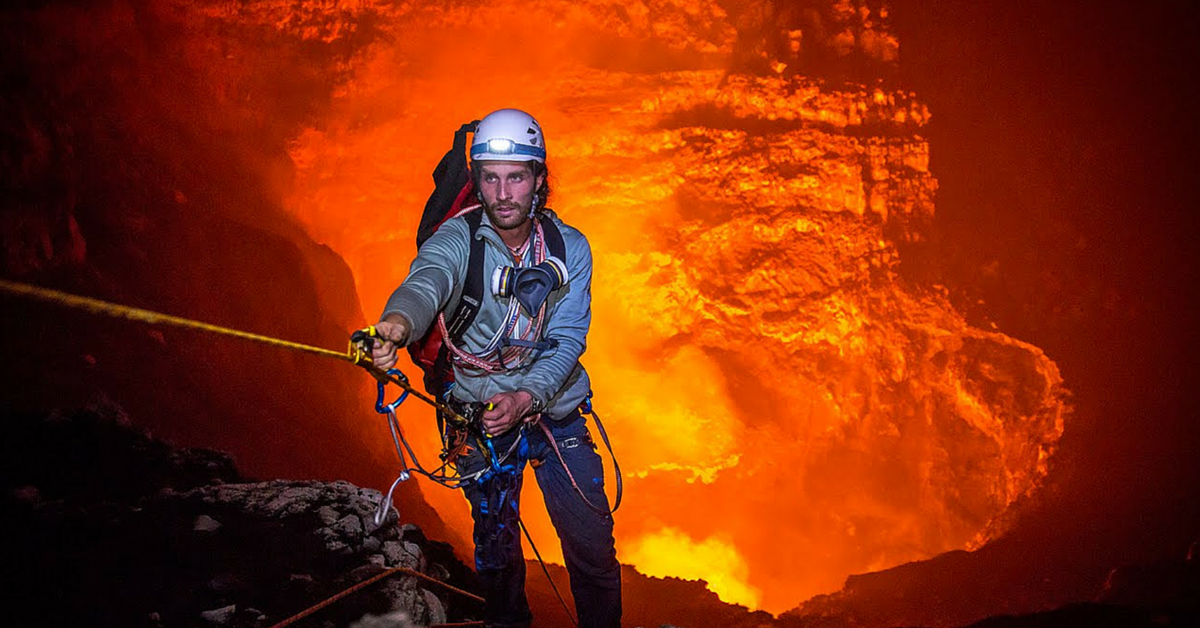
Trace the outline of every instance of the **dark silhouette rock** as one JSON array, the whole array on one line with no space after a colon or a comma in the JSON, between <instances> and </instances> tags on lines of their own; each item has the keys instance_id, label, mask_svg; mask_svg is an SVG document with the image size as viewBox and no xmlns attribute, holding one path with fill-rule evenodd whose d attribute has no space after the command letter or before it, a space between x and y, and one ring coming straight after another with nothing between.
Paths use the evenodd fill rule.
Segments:
<instances>
[{"instance_id":1,"label":"dark silhouette rock","mask_svg":"<svg viewBox=\"0 0 1200 628\"><path fill-rule=\"evenodd\" d=\"M444 580L455 574L458 588L474 586L464 566L434 563L453 559L449 549L430 542L413 526L399 527L395 510L387 510L380 526L374 520L382 495L346 482L283 480L252 482L239 475L226 456L207 450L174 450L131 426L119 409L110 406L50 416L8 415L3 420L17 439L5 439L2 455L15 463L4 468L2 510L9 528L0 548L8 565L22 565L21 577L11 581L10 617L23 626L69 625L83 621L94 626L217 626L243 628L277 622L359 582L393 567L404 567ZM397 574L323 610L322 617L343 625L366 613L402 613L418 624L440 623L473 610L473 603L412 575ZM426 557L427 546L437 558Z\"/></svg>"}]
</instances>

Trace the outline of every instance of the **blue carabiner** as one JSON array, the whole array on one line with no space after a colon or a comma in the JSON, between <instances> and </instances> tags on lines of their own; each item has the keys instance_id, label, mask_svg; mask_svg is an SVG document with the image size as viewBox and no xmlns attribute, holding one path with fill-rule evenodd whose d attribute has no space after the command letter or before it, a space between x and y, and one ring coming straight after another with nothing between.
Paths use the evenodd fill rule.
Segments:
<instances>
[{"instance_id":1,"label":"blue carabiner","mask_svg":"<svg viewBox=\"0 0 1200 628\"><path fill-rule=\"evenodd\" d=\"M498 472L502 469L500 469L498 457L496 453L492 438L490 436L484 438L484 442L488 450L490 466L494 472Z\"/></svg>"},{"instance_id":2,"label":"blue carabiner","mask_svg":"<svg viewBox=\"0 0 1200 628\"><path fill-rule=\"evenodd\" d=\"M375 406L376 413L385 414L394 413L396 408L405 401L409 394L407 389L403 390L397 399L389 404L384 405L386 382L381 380L377 382L377 400ZM387 371L386 374L396 376L402 381L407 383L408 379L400 370L393 368Z\"/></svg>"},{"instance_id":3,"label":"blue carabiner","mask_svg":"<svg viewBox=\"0 0 1200 628\"><path fill-rule=\"evenodd\" d=\"M488 460L490 467L476 481L481 484L487 483L499 475L519 475L522 463L528 459L529 449L529 442L522 427L517 436L518 440L516 447L516 460L501 464L495 448L494 441L489 435L482 440L488 452Z\"/></svg>"}]
</instances>

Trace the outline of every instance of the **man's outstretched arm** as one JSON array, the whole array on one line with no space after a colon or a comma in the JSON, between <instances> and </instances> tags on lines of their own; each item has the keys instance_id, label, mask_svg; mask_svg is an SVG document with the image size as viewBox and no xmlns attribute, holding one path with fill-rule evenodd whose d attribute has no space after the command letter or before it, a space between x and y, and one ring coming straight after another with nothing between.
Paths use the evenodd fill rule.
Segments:
<instances>
[{"instance_id":1,"label":"man's outstretched arm","mask_svg":"<svg viewBox=\"0 0 1200 628\"><path fill-rule=\"evenodd\" d=\"M385 340L372 351L372 359L379 368L390 368L396 361L396 350L423 336L450 298L467 257L466 225L457 220L445 224L421 246L410 267L409 274L389 298L375 331Z\"/></svg>"}]
</instances>

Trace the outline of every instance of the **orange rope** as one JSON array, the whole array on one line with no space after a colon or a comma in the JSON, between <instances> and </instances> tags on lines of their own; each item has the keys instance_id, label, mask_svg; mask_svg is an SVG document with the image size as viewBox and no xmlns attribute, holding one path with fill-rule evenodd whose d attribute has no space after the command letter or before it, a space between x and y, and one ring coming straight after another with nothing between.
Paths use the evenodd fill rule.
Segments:
<instances>
[{"instance_id":1,"label":"orange rope","mask_svg":"<svg viewBox=\"0 0 1200 628\"><path fill-rule=\"evenodd\" d=\"M467 591L460 589L424 574L405 567L396 567L383 572L348 588L282 621L270 626L270 628L282 628L307 617L320 610L370 585L387 578L397 573L402 573L423 579L482 603L484 599ZM461 625L481 625L483 622L473 622L466 624L446 624L446 626Z\"/></svg>"}]
</instances>

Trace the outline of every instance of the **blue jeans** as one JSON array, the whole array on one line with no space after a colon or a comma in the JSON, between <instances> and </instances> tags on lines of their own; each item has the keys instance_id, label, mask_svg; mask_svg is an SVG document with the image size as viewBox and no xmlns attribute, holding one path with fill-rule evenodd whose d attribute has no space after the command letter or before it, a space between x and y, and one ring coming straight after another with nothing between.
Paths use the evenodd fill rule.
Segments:
<instances>
[{"instance_id":1,"label":"blue jeans","mask_svg":"<svg viewBox=\"0 0 1200 628\"><path fill-rule=\"evenodd\" d=\"M526 456L535 465L535 476L545 498L547 510L561 542L580 628L619 628L621 613L620 565L616 559L612 515L600 515L588 507L577 493L542 430L536 426L526 432ZM463 489L472 506L476 567L484 588L486 628L526 628L532 619L524 589L526 570L518 524L520 491L526 459L520 459L515 474L498 474L488 481L469 485ZM577 411L558 421L545 419L577 484L592 503L607 510L602 462L588 433L585 418ZM461 474L468 475L488 465L485 453L473 450L458 463ZM494 439L496 452L502 455L518 436L515 430Z\"/></svg>"}]
</instances>

